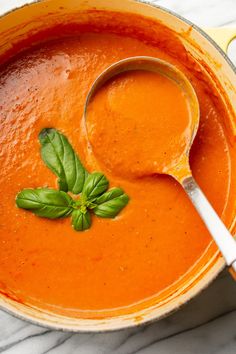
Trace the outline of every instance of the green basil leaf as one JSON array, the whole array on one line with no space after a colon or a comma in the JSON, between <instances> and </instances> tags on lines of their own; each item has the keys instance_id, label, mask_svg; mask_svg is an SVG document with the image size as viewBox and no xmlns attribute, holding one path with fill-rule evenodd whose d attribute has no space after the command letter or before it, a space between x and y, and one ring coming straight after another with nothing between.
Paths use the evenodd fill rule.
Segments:
<instances>
[{"instance_id":1,"label":"green basil leaf","mask_svg":"<svg viewBox=\"0 0 236 354\"><path fill-rule=\"evenodd\" d=\"M118 188L114 188L103 194L98 198L97 198L95 202L97 205L93 210L96 215L103 218L113 218L118 215L118 214L127 204L129 200L129 199L128 195L124 193L122 189Z\"/></svg>"},{"instance_id":2,"label":"green basil leaf","mask_svg":"<svg viewBox=\"0 0 236 354\"><path fill-rule=\"evenodd\" d=\"M16 199L16 203L19 208L30 210L36 215L42 217L53 219L65 217L71 214L73 210L73 200L68 194L64 192L51 189L43 188L37 189L25 189L18 193Z\"/></svg>"},{"instance_id":3,"label":"green basil leaf","mask_svg":"<svg viewBox=\"0 0 236 354\"><path fill-rule=\"evenodd\" d=\"M59 189L66 192L69 191L75 194L79 194L83 190L84 183L87 177L88 173L83 166L79 158L76 154L68 140L65 136L55 129L51 128L46 128L41 131L39 135L39 139L41 144L41 155L43 160L48 167L55 173L58 178Z\"/></svg>"},{"instance_id":4,"label":"green basil leaf","mask_svg":"<svg viewBox=\"0 0 236 354\"><path fill-rule=\"evenodd\" d=\"M77 231L83 231L89 229L91 225L91 216L89 212L87 210L84 212L79 209L75 210L74 210L72 214L72 224L73 228Z\"/></svg>"},{"instance_id":5,"label":"green basil leaf","mask_svg":"<svg viewBox=\"0 0 236 354\"><path fill-rule=\"evenodd\" d=\"M82 198L86 200L92 200L97 197L99 196L107 190L109 185L109 181L107 179L103 174L98 172L94 172L88 176L85 182L82 192Z\"/></svg>"}]
</instances>

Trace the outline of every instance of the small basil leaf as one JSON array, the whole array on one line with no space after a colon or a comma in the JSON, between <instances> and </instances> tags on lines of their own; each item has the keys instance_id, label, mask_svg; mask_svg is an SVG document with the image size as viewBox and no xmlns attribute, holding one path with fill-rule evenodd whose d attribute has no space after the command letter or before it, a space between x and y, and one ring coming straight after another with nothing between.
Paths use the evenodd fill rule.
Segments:
<instances>
[{"instance_id":1,"label":"small basil leaf","mask_svg":"<svg viewBox=\"0 0 236 354\"><path fill-rule=\"evenodd\" d=\"M90 214L87 210L84 212L79 209L75 210L74 210L72 214L72 224L73 228L77 231L81 231L89 229L91 225L91 218Z\"/></svg>"},{"instance_id":2,"label":"small basil leaf","mask_svg":"<svg viewBox=\"0 0 236 354\"><path fill-rule=\"evenodd\" d=\"M55 129L51 128L46 128L41 131L39 135L39 140L41 144L41 155L44 162L56 175L58 178L59 189L66 192L69 191L75 194L78 194L82 191L84 183L87 177L88 173L83 166L79 158L76 154L68 140L65 136Z\"/></svg>"},{"instance_id":3,"label":"small basil leaf","mask_svg":"<svg viewBox=\"0 0 236 354\"><path fill-rule=\"evenodd\" d=\"M128 195L124 193L122 189L118 188L114 188L103 194L98 198L97 198L95 203L98 205L93 209L93 210L96 215L103 218L113 218L118 215L118 214L127 204L129 200L129 199Z\"/></svg>"},{"instance_id":4,"label":"small basil leaf","mask_svg":"<svg viewBox=\"0 0 236 354\"><path fill-rule=\"evenodd\" d=\"M82 198L86 200L92 200L97 197L101 195L103 193L108 189L109 183L107 179L103 174L98 172L94 172L88 176L85 182L82 192Z\"/></svg>"},{"instance_id":5,"label":"small basil leaf","mask_svg":"<svg viewBox=\"0 0 236 354\"><path fill-rule=\"evenodd\" d=\"M18 193L16 199L16 203L19 208L30 210L36 215L42 217L53 219L65 217L71 214L73 210L73 200L69 195L62 191L53 190L53 189L40 188L38 189L25 189Z\"/></svg>"}]
</instances>

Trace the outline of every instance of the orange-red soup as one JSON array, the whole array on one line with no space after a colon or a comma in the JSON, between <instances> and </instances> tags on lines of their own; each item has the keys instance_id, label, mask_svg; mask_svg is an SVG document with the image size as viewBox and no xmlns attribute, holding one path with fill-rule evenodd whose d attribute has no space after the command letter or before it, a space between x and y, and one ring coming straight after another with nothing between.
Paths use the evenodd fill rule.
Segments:
<instances>
[{"instance_id":1,"label":"orange-red soup","mask_svg":"<svg viewBox=\"0 0 236 354\"><path fill-rule=\"evenodd\" d=\"M112 173L127 178L140 177L165 172L177 166L186 156L191 141L191 123L199 117L192 117L189 105L190 98L180 86L173 80L164 75L155 72L140 70L126 72L114 77L107 82L96 92L87 107L86 124L88 139L92 146L94 154L100 163Z\"/></svg>"},{"instance_id":2,"label":"orange-red soup","mask_svg":"<svg viewBox=\"0 0 236 354\"><path fill-rule=\"evenodd\" d=\"M77 29L72 36L63 37L63 28L60 39L49 40L20 53L1 66L0 73L0 146L0 179L1 201L0 224L0 291L20 301L41 307L48 306L56 309L93 310L112 309L130 305L155 295L170 286L186 273L202 256L211 242L210 236L180 186L168 176L156 176L129 179L126 173L119 175L110 172L110 167L106 160L96 159L87 148L87 142L81 122L86 94L97 75L110 64L123 58L138 55L148 55L167 60L183 70L196 89L201 109L200 128L191 153L191 166L195 177L220 215L230 222L233 210L227 202L234 191L230 173L232 167L235 163L231 154L232 149L222 122L228 119L221 100L212 99L211 94L214 90L204 73L195 72L190 60L185 63L183 54L180 63L175 55L165 45L126 34L116 26L112 33L106 32L103 21L103 30L93 33L93 25L87 32ZM39 133L44 127L54 127L66 135L89 171L102 170L110 180L112 186L121 186L130 197L130 202L116 220L93 218L92 228L86 232L76 232L71 227L69 218L53 221L37 217L31 213L17 208L15 204L15 196L21 189L47 186L57 188L56 178L43 162L40 156ZM147 109L156 104L156 95L154 89L149 92ZM128 155L132 146L133 135L131 131L124 142ZM134 97L124 97L123 106L129 108L130 101L134 104ZM136 163L127 156L127 165L124 170ZM150 127L143 122L147 140ZM137 119L145 120L145 114L137 112ZM104 116L97 116L97 124L103 124ZM177 43L173 50L185 51ZM136 142L142 144L143 138L141 132ZM152 141L154 150L158 141ZM119 160L114 159L111 164L116 164ZM170 42L175 43L175 37L171 38ZM150 85L154 84L150 77Z\"/></svg>"}]
</instances>

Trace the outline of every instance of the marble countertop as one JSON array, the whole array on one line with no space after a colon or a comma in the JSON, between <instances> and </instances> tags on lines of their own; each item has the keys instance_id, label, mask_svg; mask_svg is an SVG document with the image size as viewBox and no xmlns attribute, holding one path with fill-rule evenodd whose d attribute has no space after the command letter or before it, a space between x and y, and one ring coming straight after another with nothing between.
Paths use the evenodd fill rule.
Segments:
<instances>
[{"instance_id":1,"label":"marble countertop","mask_svg":"<svg viewBox=\"0 0 236 354\"><path fill-rule=\"evenodd\" d=\"M76 334L53 331L30 324L0 311L0 353L9 354L70 354L74 353L85 354L152 354L156 353L161 354L236 354L236 285L225 270L212 285L200 295L170 317L153 324L135 329L103 334ZM153 0L153 2L177 12L202 27L219 26L236 26L236 0L188 0L183 1L177 0ZM24 0L0 0L0 13L28 2ZM236 46L232 46L231 53L236 58Z\"/></svg>"}]
</instances>

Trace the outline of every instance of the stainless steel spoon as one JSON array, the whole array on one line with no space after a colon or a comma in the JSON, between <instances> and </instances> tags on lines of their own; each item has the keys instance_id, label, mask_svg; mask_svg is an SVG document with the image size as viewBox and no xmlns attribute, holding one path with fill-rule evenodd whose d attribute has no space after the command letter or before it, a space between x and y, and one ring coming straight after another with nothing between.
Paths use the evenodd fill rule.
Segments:
<instances>
[{"instance_id":1,"label":"stainless steel spoon","mask_svg":"<svg viewBox=\"0 0 236 354\"><path fill-rule=\"evenodd\" d=\"M173 80L180 86L188 100L189 106L189 110L191 117L191 129L189 143L185 151L175 165L164 171L154 171L152 172L167 174L175 178L181 185L189 197L206 226L224 257L226 263L230 268L230 272L236 281L236 242L215 211L200 188L197 184L192 175L189 163L189 155L192 144L197 132L199 124L199 105L197 96L190 82L182 72L172 65L165 61L156 58L144 56L137 56L128 58L115 63L102 72L96 79L92 85L86 99L84 110L85 128L88 132L86 125L87 111L90 102L98 90L109 80L117 75L128 71L137 70L156 72Z\"/></svg>"}]
</instances>

